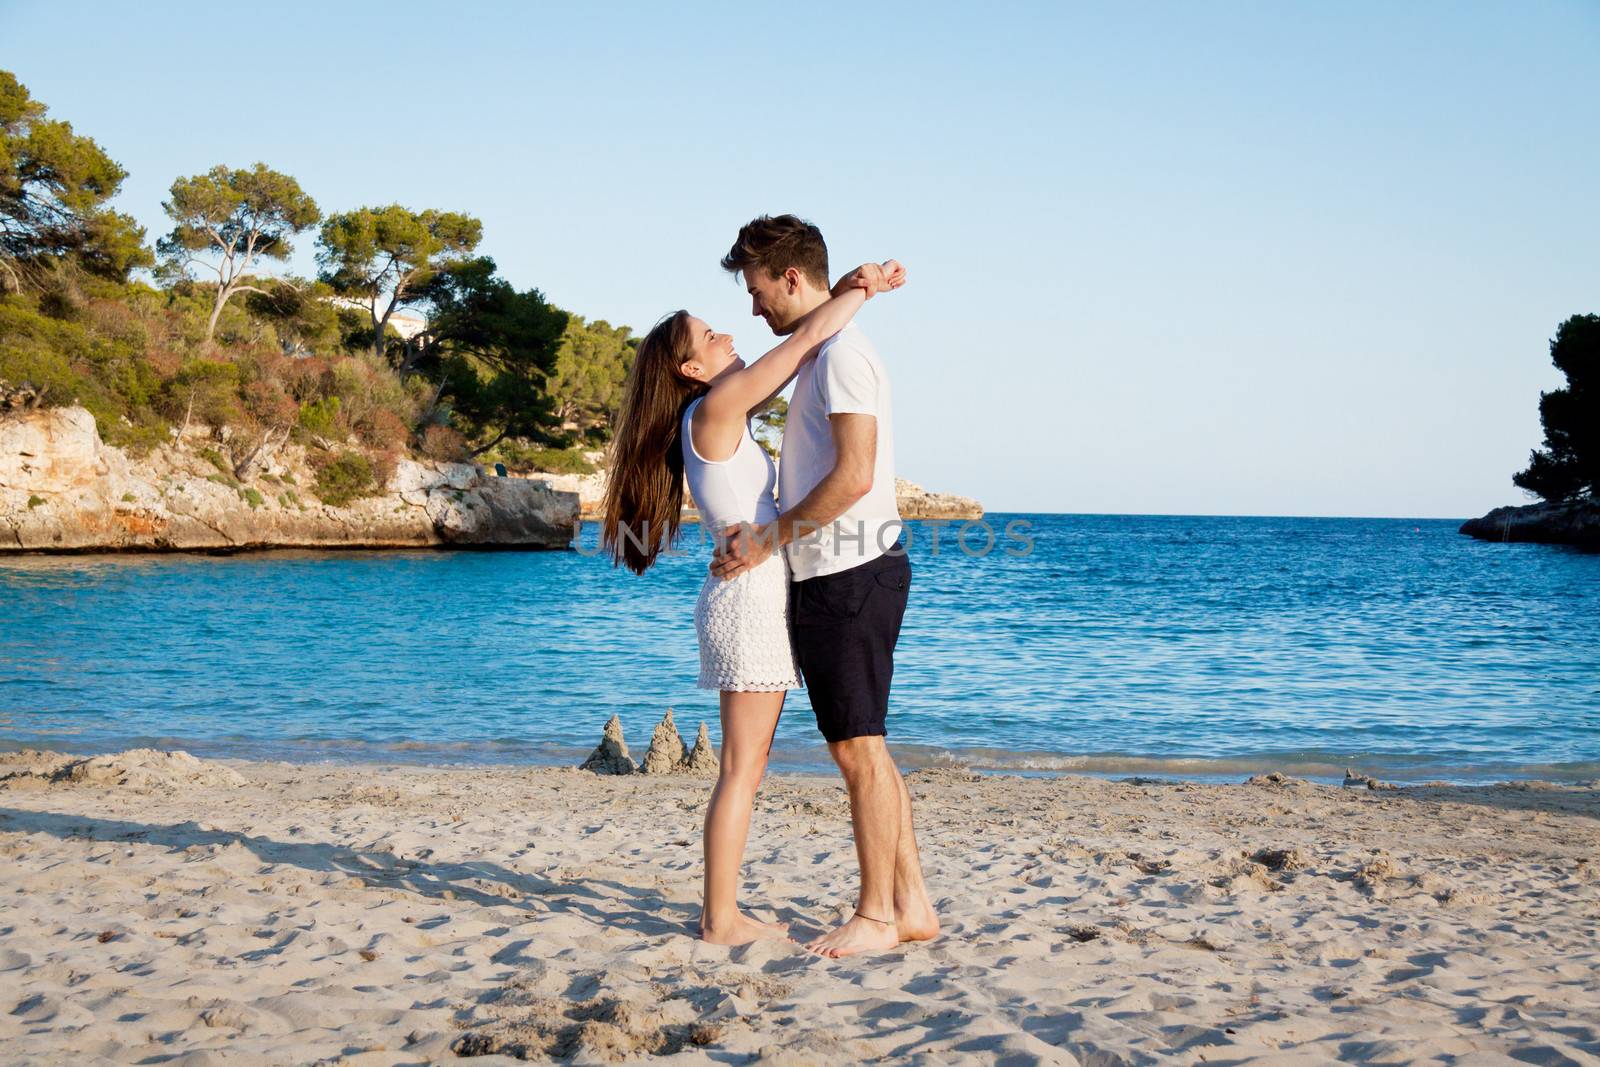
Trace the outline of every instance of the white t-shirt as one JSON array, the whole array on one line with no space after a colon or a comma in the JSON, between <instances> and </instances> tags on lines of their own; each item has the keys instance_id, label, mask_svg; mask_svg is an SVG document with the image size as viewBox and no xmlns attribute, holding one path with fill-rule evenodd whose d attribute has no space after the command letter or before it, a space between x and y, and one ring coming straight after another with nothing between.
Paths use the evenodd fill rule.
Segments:
<instances>
[{"instance_id":1,"label":"white t-shirt","mask_svg":"<svg viewBox=\"0 0 1600 1067\"><path fill-rule=\"evenodd\" d=\"M785 550L795 581L843 571L875 559L892 546L902 527L896 501L890 383L886 369L865 333L853 322L821 345L818 356L800 367L783 434L779 475L779 507L794 508L833 468L837 460L828 416L843 413L869 414L876 418L876 453L872 488L833 523L809 536L800 529Z\"/></svg>"}]
</instances>

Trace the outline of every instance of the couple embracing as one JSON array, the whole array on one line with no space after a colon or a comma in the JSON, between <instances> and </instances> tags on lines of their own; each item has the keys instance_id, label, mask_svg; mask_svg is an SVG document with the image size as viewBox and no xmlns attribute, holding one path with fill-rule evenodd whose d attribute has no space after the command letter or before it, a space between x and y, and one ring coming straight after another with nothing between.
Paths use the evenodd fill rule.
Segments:
<instances>
[{"instance_id":1,"label":"couple embracing","mask_svg":"<svg viewBox=\"0 0 1600 1067\"><path fill-rule=\"evenodd\" d=\"M818 726L848 787L862 886L851 919L808 942L806 948L830 958L881 950L937 935L938 922L923 881L908 790L884 743L894 650L912 579L895 498L889 379L881 359L853 319L869 298L902 285L904 274L898 263L864 264L830 287L827 250L818 227L791 215L758 218L743 227L721 267L742 277L758 314L783 341L748 365L734 350L733 339L683 310L664 318L643 339L635 356L612 449L602 537L614 560L642 574L677 535L685 479L707 529L719 531L717 550L695 609L702 688L720 689L721 747L719 777L709 802L704 831L705 885L701 935L723 945L789 935L787 926L759 922L739 909L736 894L751 815L787 690L808 687ZM781 477L750 431L752 414L795 380L781 451Z\"/></svg>"}]
</instances>

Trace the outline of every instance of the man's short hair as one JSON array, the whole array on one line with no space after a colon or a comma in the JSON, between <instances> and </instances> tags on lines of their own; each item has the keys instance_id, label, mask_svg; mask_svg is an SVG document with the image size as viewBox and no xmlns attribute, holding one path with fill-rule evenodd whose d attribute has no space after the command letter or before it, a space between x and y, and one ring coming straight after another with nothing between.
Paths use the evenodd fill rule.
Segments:
<instances>
[{"instance_id":1,"label":"man's short hair","mask_svg":"<svg viewBox=\"0 0 1600 1067\"><path fill-rule=\"evenodd\" d=\"M813 285L825 291L831 288L827 250L820 228L792 214L758 217L742 227L729 253L722 258L721 265L728 272L748 274L753 267L763 269L771 279L779 277L788 269L794 268Z\"/></svg>"}]
</instances>

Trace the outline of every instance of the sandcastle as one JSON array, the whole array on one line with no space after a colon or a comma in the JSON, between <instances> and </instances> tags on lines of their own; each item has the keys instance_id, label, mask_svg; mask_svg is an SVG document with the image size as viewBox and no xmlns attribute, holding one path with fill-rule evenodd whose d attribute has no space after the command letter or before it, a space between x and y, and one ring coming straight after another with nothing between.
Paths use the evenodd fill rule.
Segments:
<instances>
[{"instance_id":1,"label":"sandcastle","mask_svg":"<svg viewBox=\"0 0 1600 1067\"><path fill-rule=\"evenodd\" d=\"M636 773L638 769L628 752L619 717L614 714L605 725L601 742L583 763L581 769L593 771L598 774L623 775Z\"/></svg>"},{"instance_id":2,"label":"sandcastle","mask_svg":"<svg viewBox=\"0 0 1600 1067\"><path fill-rule=\"evenodd\" d=\"M674 722L673 711L669 708L654 731L642 765L642 772L648 774L659 774L674 773L685 757L685 747Z\"/></svg>"},{"instance_id":3,"label":"sandcastle","mask_svg":"<svg viewBox=\"0 0 1600 1067\"><path fill-rule=\"evenodd\" d=\"M614 714L606 724L601 742L580 767L602 774L685 774L713 778L718 772L719 762L704 722L700 723L693 749L687 749L676 726L673 710L669 708L655 730L642 762L636 765L629 754L619 717Z\"/></svg>"}]
</instances>

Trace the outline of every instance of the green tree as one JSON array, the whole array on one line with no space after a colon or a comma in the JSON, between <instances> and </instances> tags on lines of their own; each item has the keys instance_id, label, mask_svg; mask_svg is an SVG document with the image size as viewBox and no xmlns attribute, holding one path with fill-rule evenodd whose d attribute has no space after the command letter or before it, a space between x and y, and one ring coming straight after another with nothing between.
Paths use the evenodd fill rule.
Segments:
<instances>
[{"instance_id":1,"label":"green tree","mask_svg":"<svg viewBox=\"0 0 1600 1067\"><path fill-rule=\"evenodd\" d=\"M120 280L132 269L152 263L142 229L128 216L106 208L127 174L90 138L75 134L69 122L46 119L47 107L33 98L12 73L0 69L0 289L20 290L27 280L38 286L43 272L70 262L96 274Z\"/></svg>"},{"instance_id":2,"label":"green tree","mask_svg":"<svg viewBox=\"0 0 1600 1067\"><path fill-rule=\"evenodd\" d=\"M291 237L315 225L321 219L321 210L295 179L258 163L252 169L233 169L219 164L206 174L175 180L163 208L174 223L174 229L159 241L157 247L169 274L187 278L195 266L216 274L217 286L204 340L210 343L226 302L238 292L265 293L265 289L248 283L257 276L257 264L264 259L285 260L292 252Z\"/></svg>"},{"instance_id":3,"label":"green tree","mask_svg":"<svg viewBox=\"0 0 1600 1067\"><path fill-rule=\"evenodd\" d=\"M341 348L346 326L344 318L357 316L355 312L337 307L328 298L333 295L331 289L323 283L289 278L268 292L250 293L246 305L251 316L272 325L284 353L296 356L333 353ZM364 320L359 324L364 338L366 324Z\"/></svg>"},{"instance_id":4,"label":"green tree","mask_svg":"<svg viewBox=\"0 0 1600 1067\"><path fill-rule=\"evenodd\" d=\"M217 428L237 421L240 417L239 394L239 367L232 362L204 359L185 362L165 385L165 414L175 421L181 420L180 437L195 417L207 426Z\"/></svg>"},{"instance_id":5,"label":"green tree","mask_svg":"<svg viewBox=\"0 0 1600 1067\"><path fill-rule=\"evenodd\" d=\"M1540 393L1540 415L1545 434L1544 449L1531 452L1529 467L1513 476L1514 484L1549 501L1561 502L1583 493L1600 495L1600 315L1575 315L1562 323L1550 345L1551 363L1567 377L1566 387Z\"/></svg>"},{"instance_id":6,"label":"green tree","mask_svg":"<svg viewBox=\"0 0 1600 1067\"><path fill-rule=\"evenodd\" d=\"M639 343L628 326L613 327L605 320L586 321L582 316L570 315L546 389L554 406L554 417L563 427L571 426L582 432L608 429L622 398L622 389Z\"/></svg>"},{"instance_id":7,"label":"green tree","mask_svg":"<svg viewBox=\"0 0 1600 1067\"><path fill-rule=\"evenodd\" d=\"M777 395L772 397L754 413L753 418L755 425L754 437L770 455L777 456L788 413L788 402L783 396Z\"/></svg>"},{"instance_id":8,"label":"green tree","mask_svg":"<svg viewBox=\"0 0 1600 1067\"><path fill-rule=\"evenodd\" d=\"M396 204L380 208L363 208L331 216L324 222L318 240L320 277L336 294L359 302L370 312L373 355L385 356L385 331L396 309L428 300L430 282L437 273L464 259L476 248L482 237L481 221L464 214L431 210L415 212Z\"/></svg>"},{"instance_id":9,"label":"green tree","mask_svg":"<svg viewBox=\"0 0 1600 1067\"><path fill-rule=\"evenodd\" d=\"M418 368L437 384L436 396L445 399L472 435L490 438L472 448L474 456L488 450L510 435L543 442L554 440L559 432L547 387L568 321L568 314L548 303L536 288L520 292L497 274L493 259L477 256L436 272L419 294L431 311L425 350L429 357Z\"/></svg>"}]
</instances>

